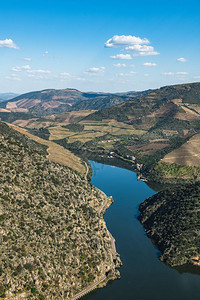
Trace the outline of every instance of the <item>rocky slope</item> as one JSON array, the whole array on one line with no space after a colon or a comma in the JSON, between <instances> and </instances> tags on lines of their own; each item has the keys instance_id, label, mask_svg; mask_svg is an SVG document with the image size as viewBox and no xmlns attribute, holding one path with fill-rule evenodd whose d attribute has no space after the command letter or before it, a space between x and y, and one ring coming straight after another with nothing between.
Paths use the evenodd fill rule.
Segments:
<instances>
[{"instance_id":1,"label":"rocky slope","mask_svg":"<svg viewBox=\"0 0 200 300\"><path fill-rule=\"evenodd\" d=\"M69 299L93 282L110 273L114 279L117 273L115 267L112 241L102 216L99 211L107 199L104 194L95 188L79 175L66 167L50 162L45 158L46 148L40 145L21 134L16 132L4 124L0 123L0 160L1 164L0 177L0 298L15 299L30 299Z\"/></svg>"},{"instance_id":2,"label":"rocky slope","mask_svg":"<svg viewBox=\"0 0 200 300\"><path fill-rule=\"evenodd\" d=\"M178 187L167 189L153 196L140 205L140 213L139 219L145 228L148 236L154 241L161 251L162 254L160 259L172 267L189 263L200 266L200 187L200 183L195 184L179 185Z\"/></svg>"}]
</instances>

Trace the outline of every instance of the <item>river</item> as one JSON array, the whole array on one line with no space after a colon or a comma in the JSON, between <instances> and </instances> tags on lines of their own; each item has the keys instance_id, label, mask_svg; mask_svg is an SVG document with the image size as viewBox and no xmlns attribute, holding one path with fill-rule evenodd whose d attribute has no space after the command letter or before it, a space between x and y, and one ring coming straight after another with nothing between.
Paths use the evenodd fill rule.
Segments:
<instances>
[{"instance_id":1,"label":"river","mask_svg":"<svg viewBox=\"0 0 200 300\"><path fill-rule=\"evenodd\" d=\"M102 289L98 289L81 299L88 300L200 300L200 275L188 273L181 273L159 261L159 252L146 235L142 226L137 219L139 213L138 208L140 203L155 193L146 183L137 180L136 174L134 172L124 169L90 161L93 172L91 183L109 196L112 195L114 200L113 204L106 212L104 218L107 224L109 230L115 238L117 251L120 255L123 265L120 269L121 279L113 281Z\"/></svg>"}]
</instances>

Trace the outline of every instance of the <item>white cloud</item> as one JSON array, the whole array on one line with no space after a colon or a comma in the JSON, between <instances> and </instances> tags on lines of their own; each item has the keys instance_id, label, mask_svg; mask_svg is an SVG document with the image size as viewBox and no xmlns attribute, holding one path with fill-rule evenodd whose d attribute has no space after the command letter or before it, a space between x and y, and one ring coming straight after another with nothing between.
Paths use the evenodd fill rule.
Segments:
<instances>
[{"instance_id":1,"label":"white cloud","mask_svg":"<svg viewBox=\"0 0 200 300\"><path fill-rule=\"evenodd\" d=\"M162 75L167 76L173 76L175 74L172 72L165 72L163 73L162 74Z\"/></svg>"},{"instance_id":2,"label":"white cloud","mask_svg":"<svg viewBox=\"0 0 200 300\"><path fill-rule=\"evenodd\" d=\"M111 48L112 47L120 47L133 45L148 44L151 42L147 39L146 38L142 39L139 37L134 36L130 35L124 35L118 36L120 35L116 35L111 38L105 43L105 47Z\"/></svg>"},{"instance_id":3,"label":"white cloud","mask_svg":"<svg viewBox=\"0 0 200 300\"><path fill-rule=\"evenodd\" d=\"M147 73L143 75L145 76L146 77L150 76L151 75Z\"/></svg>"},{"instance_id":4,"label":"white cloud","mask_svg":"<svg viewBox=\"0 0 200 300\"><path fill-rule=\"evenodd\" d=\"M187 72L177 72L176 75L187 75L189 73Z\"/></svg>"},{"instance_id":5,"label":"white cloud","mask_svg":"<svg viewBox=\"0 0 200 300\"><path fill-rule=\"evenodd\" d=\"M19 80L21 80L16 74L12 74L9 76L4 77L9 80L21 81Z\"/></svg>"},{"instance_id":6,"label":"white cloud","mask_svg":"<svg viewBox=\"0 0 200 300\"><path fill-rule=\"evenodd\" d=\"M49 70L45 70L40 69L36 70L27 70L28 73L37 74L49 74L52 72Z\"/></svg>"},{"instance_id":7,"label":"white cloud","mask_svg":"<svg viewBox=\"0 0 200 300\"><path fill-rule=\"evenodd\" d=\"M33 59L26 57L28 58L24 58L25 61L31 61Z\"/></svg>"},{"instance_id":8,"label":"white cloud","mask_svg":"<svg viewBox=\"0 0 200 300\"><path fill-rule=\"evenodd\" d=\"M154 51L154 47L153 46L141 45L137 44L135 45L129 46L124 49L127 51L137 51L141 52L142 51L147 52Z\"/></svg>"},{"instance_id":9,"label":"white cloud","mask_svg":"<svg viewBox=\"0 0 200 300\"><path fill-rule=\"evenodd\" d=\"M6 39L4 40L0 40L0 47L11 48L15 49L19 49L19 47L14 43L12 39Z\"/></svg>"},{"instance_id":10,"label":"white cloud","mask_svg":"<svg viewBox=\"0 0 200 300\"><path fill-rule=\"evenodd\" d=\"M89 68L86 72L85 70L84 74L97 76L102 75L104 74L105 68L106 67L91 67L93 68Z\"/></svg>"},{"instance_id":11,"label":"white cloud","mask_svg":"<svg viewBox=\"0 0 200 300\"><path fill-rule=\"evenodd\" d=\"M26 65L22 66L17 66L12 68L12 71L17 72L21 72L23 70L30 70L30 66L29 65Z\"/></svg>"},{"instance_id":12,"label":"white cloud","mask_svg":"<svg viewBox=\"0 0 200 300\"><path fill-rule=\"evenodd\" d=\"M39 79L48 79L48 77L43 75L37 74L28 74L29 79L30 78Z\"/></svg>"},{"instance_id":13,"label":"white cloud","mask_svg":"<svg viewBox=\"0 0 200 300\"><path fill-rule=\"evenodd\" d=\"M129 76L134 76L132 75L136 74L136 72L132 71L128 73L122 73L124 72L119 73L119 76L125 77L126 75L126 77Z\"/></svg>"},{"instance_id":14,"label":"white cloud","mask_svg":"<svg viewBox=\"0 0 200 300\"><path fill-rule=\"evenodd\" d=\"M132 45L134 46L129 46L124 49L127 51L132 51L136 52L132 55L137 56L143 56L158 55L161 53L154 51L154 47L153 46L141 45Z\"/></svg>"},{"instance_id":15,"label":"white cloud","mask_svg":"<svg viewBox=\"0 0 200 300\"><path fill-rule=\"evenodd\" d=\"M65 72L61 72L59 76L59 77L61 81L72 80L81 81L85 81L85 78L75 76L70 74L71 73Z\"/></svg>"},{"instance_id":16,"label":"white cloud","mask_svg":"<svg viewBox=\"0 0 200 300\"><path fill-rule=\"evenodd\" d=\"M86 79L82 77L76 77L76 76L72 79L79 81L86 81Z\"/></svg>"},{"instance_id":17,"label":"white cloud","mask_svg":"<svg viewBox=\"0 0 200 300\"><path fill-rule=\"evenodd\" d=\"M129 54L118 54L114 56L110 56L110 58L114 59L118 59L131 60L132 58L133 57Z\"/></svg>"},{"instance_id":18,"label":"white cloud","mask_svg":"<svg viewBox=\"0 0 200 300\"><path fill-rule=\"evenodd\" d=\"M45 56L49 54L49 51L46 50L43 54L43 56Z\"/></svg>"},{"instance_id":19,"label":"white cloud","mask_svg":"<svg viewBox=\"0 0 200 300\"><path fill-rule=\"evenodd\" d=\"M155 51L152 51L148 52L139 52L134 54L134 56L146 56L159 55L160 53Z\"/></svg>"},{"instance_id":20,"label":"white cloud","mask_svg":"<svg viewBox=\"0 0 200 300\"><path fill-rule=\"evenodd\" d=\"M178 57L177 61L182 62L186 62L188 60L185 58L181 58L183 57L179 58Z\"/></svg>"},{"instance_id":21,"label":"white cloud","mask_svg":"<svg viewBox=\"0 0 200 300\"><path fill-rule=\"evenodd\" d=\"M196 79L200 79L200 76L195 76L192 78Z\"/></svg>"},{"instance_id":22,"label":"white cloud","mask_svg":"<svg viewBox=\"0 0 200 300\"><path fill-rule=\"evenodd\" d=\"M181 76L188 75L188 72L174 72L176 73L172 72L166 72L162 73L162 75L167 76L173 76L177 75Z\"/></svg>"},{"instance_id":23,"label":"white cloud","mask_svg":"<svg viewBox=\"0 0 200 300\"><path fill-rule=\"evenodd\" d=\"M147 62L142 65L149 67L156 66L158 64L155 63Z\"/></svg>"},{"instance_id":24,"label":"white cloud","mask_svg":"<svg viewBox=\"0 0 200 300\"><path fill-rule=\"evenodd\" d=\"M60 77L63 78L71 78L72 76L70 73L66 72L62 72L61 74L60 72Z\"/></svg>"},{"instance_id":25,"label":"white cloud","mask_svg":"<svg viewBox=\"0 0 200 300\"><path fill-rule=\"evenodd\" d=\"M116 63L118 64L113 64L114 67L121 68L122 67L126 67L126 64L122 63L123 64L120 63Z\"/></svg>"}]
</instances>

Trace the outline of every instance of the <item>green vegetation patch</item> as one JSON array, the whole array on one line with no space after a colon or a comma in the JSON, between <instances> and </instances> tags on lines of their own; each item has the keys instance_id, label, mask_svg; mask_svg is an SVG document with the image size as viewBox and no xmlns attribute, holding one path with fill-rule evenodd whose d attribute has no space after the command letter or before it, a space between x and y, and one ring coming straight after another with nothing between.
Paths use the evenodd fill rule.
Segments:
<instances>
[{"instance_id":1,"label":"green vegetation patch","mask_svg":"<svg viewBox=\"0 0 200 300\"><path fill-rule=\"evenodd\" d=\"M162 175L167 177L184 178L189 178L200 179L200 167L190 166L185 166L174 164L170 164L162 162L160 162L156 165L155 170L156 171Z\"/></svg>"},{"instance_id":2,"label":"green vegetation patch","mask_svg":"<svg viewBox=\"0 0 200 300\"><path fill-rule=\"evenodd\" d=\"M162 254L160 259L171 266L176 266L188 263L193 264L200 264L200 188L200 183L190 184L180 185L177 187L164 190L153 196L140 205L139 209L141 213L139 219L147 231L147 235L157 244Z\"/></svg>"}]
</instances>

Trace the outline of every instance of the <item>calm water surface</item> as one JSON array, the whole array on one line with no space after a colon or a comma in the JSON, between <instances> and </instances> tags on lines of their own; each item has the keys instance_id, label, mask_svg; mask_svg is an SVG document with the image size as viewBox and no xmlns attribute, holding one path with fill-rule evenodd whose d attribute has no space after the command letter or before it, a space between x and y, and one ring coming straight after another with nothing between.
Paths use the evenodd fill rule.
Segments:
<instances>
[{"instance_id":1,"label":"calm water surface","mask_svg":"<svg viewBox=\"0 0 200 300\"><path fill-rule=\"evenodd\" d=\"M200 300L200 275L186 273L182 273L170 268L158 260L159 252L146 235L143 228L137 219L139 204L156 192L151 189L143 182L137 180L136 174L131 171L94 162L90 162L93 170L92 184L105 192L108 196L112 195L114 199L114 203L106 212L104 218L110 231L116 240L116 247L124 266L120 267L121 279L111 282L105 288L95 291L82 299L89 300Z\"/></svg>"}]
</instances>

